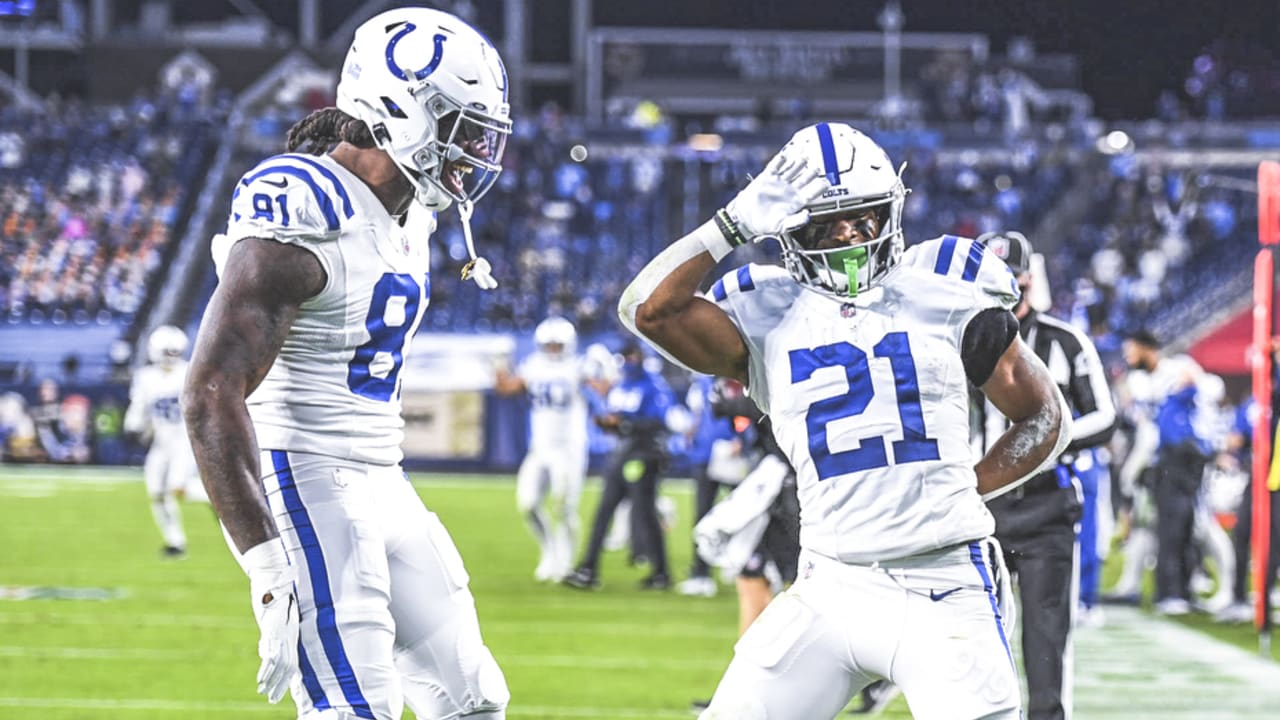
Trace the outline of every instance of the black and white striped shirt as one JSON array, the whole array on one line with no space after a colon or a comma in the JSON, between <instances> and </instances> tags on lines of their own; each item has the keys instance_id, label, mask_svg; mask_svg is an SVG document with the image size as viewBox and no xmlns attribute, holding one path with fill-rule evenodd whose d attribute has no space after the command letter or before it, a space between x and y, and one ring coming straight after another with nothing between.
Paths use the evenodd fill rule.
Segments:
<instances>
[{"instance_id":1,"label":"black and white striped shirt","mask_svg":"<svg viewBox=\"0 0 1280 720\"><path fill-rule=\"evenodd\" d=\"M1020 324L1020 333L1027 344L1044 363L1067 401L1073 416L1073 437L1063 457L1072 456L1080 450L1101 445L1109 439L1116 425L1116 410L1105 372L1096 348L1086 334L1071 324L1053 317L1032 311ZM1007 429L1008 421L994 406L979 393L975 392L971 415L971 442L978 453L984 453Z\"/></svg>"}]
</instances>

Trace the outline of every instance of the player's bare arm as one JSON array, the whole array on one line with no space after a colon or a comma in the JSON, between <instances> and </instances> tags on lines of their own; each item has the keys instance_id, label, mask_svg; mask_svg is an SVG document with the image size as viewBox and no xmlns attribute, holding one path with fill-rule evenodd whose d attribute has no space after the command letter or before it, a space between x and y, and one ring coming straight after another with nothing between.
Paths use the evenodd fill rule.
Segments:
<instances>
[{"instance_id":1,"label":"player's bare arm","mask_svg":"<svg viewBox=\"0 0 1280 720\"><path fill-rule=\"evenodd\" d=\"M245 401L270 370L303 301L321 292L327 278L318 260L307 250L275 241L247 238L233 245L219 285L208 306L192 358L183 401L188 430L201 475L214 509L241 553L278 535L260 483L259 450Z\"/></svg>"},{"instance_id":2,"label":"player's bare arm","mask_svg":"<svg viewBox=\"0 0 1280 720\"><path fill-rule=\"evenodd\" d=\"M708 374L728 377L747 382L747 348L734 324L723 310L698 295L698 287L717 263L710 252L704 250L678 265L659 282L647 299L635 308L636 329L645 337L691 369ZM697 236L715 234L723 238L714 222L708 222L689 236L677 241L677 245Z\"/></svg>"},{"instance_id":3,"label":"player's bare arm","mask_svg":"<svg viewBox=\"0 0 1280 720\"><path fill-rule=\"evenodd\" d=\"M623 324L655 345L668 358L694 371L747 381L747 347L732 320L721 308L697 295L698 286L710 271L737 246L804 224L809 219L805 206L830 187L825 177L801 158L789 158L785 150L774 157L758 176L710 221L674 243L652 260L624 292L618 307Z\"/></svg>"},{"instance_id":4,"label":"player's bare arm","mask_svg":"<svg viewBox=\"0 0 1280 720\"><path fill-rule=\"evenodd\" d=\"M1015 339L1003 353L987 381L981 385L981 390L1011 422L1009 429L1001 436L975 467L979 493L985 497L1013 489L1020 482L1041 471L1057 458L1071 437L1071 419L1060 392L1043 363L1021 339Z\"/></svg>"},{"instance_id":5,"label":"player's bare arm","mask_svg":"<svg viewBox=\"0 0 1280 720\"><path fill-rule=\"evenodd\" d=\"M496 373L495 382L495 390L499 395L506 396L510 396L525 392L526 388L525 382L517 374L513 373L507 368L499 368Z\"/></svg>"}]
</instances>

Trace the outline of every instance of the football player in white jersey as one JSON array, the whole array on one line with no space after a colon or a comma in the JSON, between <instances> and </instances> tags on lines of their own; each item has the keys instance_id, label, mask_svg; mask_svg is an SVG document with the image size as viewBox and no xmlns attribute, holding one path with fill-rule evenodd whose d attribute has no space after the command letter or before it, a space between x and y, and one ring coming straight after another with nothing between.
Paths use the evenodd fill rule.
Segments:
<instances>
[{"instance_id":1,"label":"football player in white jersey","mask_svg":"<svg viewBox=\"0 0 1280 720\"><path fill-rule=\"evenodd\" d=\"M261 630L259 690L275 703L290 689L300 718L399 719L406 702L419 718L504 718L509 695L502 672L482 639L467 573L448 531L424 505L402 470L401 370L430 295L428 242L438 212L457 207L468 242L470 210L496 180L510 124L505 70L496 49L482 34L454 16L427 8L403 8L379 14L356 29L337 87L337 107L316 111L289 130L288 154L266 159L237 182L226 233L213 243L220 281L203 318L184 396L188 427L206 487L237 558L249 577L252 605ZM468 269L482 287L494 287L488 266L474 256Z\"/></svg>"},{"instance_id":2,"label":"football player in white jersey","mask_svg":"<svg viewBox=\"0 0 1280 720\"><path fill-rule=\"evenodd\" d=\"M495 387L500 394L527 393L531 403L529 450L517 473L517 503L540 547L540 560L535 570L535 580L557 582L570 573L573 549L577 542L578 504L586 472L588 456L587 429L587 405L583 387L596 380L588 376L583 359L576 355L576 329L566 318L553 316L544 320L535 328L534 339L537 351L523 362L514 373L499 371Z\"/></svg>"},{"instance_id":3,"label":"football player in white jersey","mask_svg":"<svg viewBox=\"0 0 1280 720\"><path fill-rule=\"evenodd\" d=\"M175 326L165 325L155 329L148 338L148 364L135 371L130 390L130 400L123 424L125 431L150 443L144 465L145 485L150 499L153 516L164 542L163 553L170 557L180 557L186 553L187 541L183 526L179 499L198 476L180 405L180 401L187 371L187 363L184 356L188 346L187 334Z\"/></svg>"},{"instance_id":4,"label":"football player in white jersey","mask_svg":"<svg viewBox=\"0 0 1280 720\"><path fill-rule=\"evenodd\" d=\"M866 136L844 124L822 123L801 130L715 218L676 242L648 264L623 294L619 309L623 322L673 359L696 371L739 379L772 422L777 441L796 471L801 513L800 580L776 598L736 645L733 660L703 718L743 720L832 719L862 687L882 677L901 687L918 719L1018 718L1020 710L1019 686L1002 619L1000 551L989 537L995 525L983 502L1047 467L1070 439L1070 417L1047 369L1021 341L1010 309L1018 299L1017 285L1005 264L971 240L946 236L904 250L900 220L906 191L885 152ZM968 380L980 387L1014 424L985 457L975 458L968 446ZM705 275L737 245L767 237L780 239L786 269L750 264L725 275L704 298L696 292Z\"/></svg>"}]
</instances>

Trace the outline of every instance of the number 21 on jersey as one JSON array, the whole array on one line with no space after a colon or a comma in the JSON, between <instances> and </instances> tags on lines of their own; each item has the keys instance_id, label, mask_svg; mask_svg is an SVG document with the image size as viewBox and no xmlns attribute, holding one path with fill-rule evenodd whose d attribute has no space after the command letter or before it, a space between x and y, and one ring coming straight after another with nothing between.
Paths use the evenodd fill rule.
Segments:
<instances>
[{"instance_id":1,"label":"number 21 on jersey","mask_svg":"<svg viewBox=\"0 0 1280 720\"><path fill-rule=\"evenodd\" d=\"M837 452L830 451L827 433L828 425L834 421L859 415L867 409L876 391L872 380L867 352L848 342L842 341L810 349L793 350L789 353L792 384L806 381L819 369L837 366L844 369L849 388L845 394L813 401L806 412L809 449L820 481L855 472L888 467L890 462L883 436L861 437L856 448ZM873 347L875 357L888 359L893 372L896 398L903 437L891 443L894 465L939 459L937 440L927 436L921 406L918 378L907 335L903 332L891 332Z\"/></svg>"}]
</instances>

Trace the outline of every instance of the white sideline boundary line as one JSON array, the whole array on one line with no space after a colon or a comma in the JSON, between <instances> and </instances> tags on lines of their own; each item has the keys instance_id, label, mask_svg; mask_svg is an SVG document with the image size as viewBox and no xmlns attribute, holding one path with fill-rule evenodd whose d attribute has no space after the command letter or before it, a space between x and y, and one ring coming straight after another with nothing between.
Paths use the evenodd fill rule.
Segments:
<instances>
[{"instance_id":1,"label":"white sideline boundary line","mask_svg":"<svg viewBox=\"0 0 1280 720\"><path fill-rule=\"evenodd\" d=\"M1144 634L1173 657L1180 656L1191 657L1225 675L1232 675L1241 682L1257 688L1269 688L1280 697L1280 664L1257 655L1171 620L1156 618L1133 609L1117 609L1111 614L1118 618L1125 616L1123 623L1116 623Z\"/></svg>"},{"instance_id":2,"label":"white sideline boundary line","mask_svg":"<svg viewBox=\"0 0 1280 720\"><path fill-rule=\"evenodd\" d=\"M135 711L169 711L180 712L203 711L221 711L286 714L289 706L287 701L276 707L265 702L238 702L212 701L208 702L129 698L123 699L39 698L31 697L0 697L0 707L34 709L43 709ZM688 711L652 710L633 708L603 708L572 706L537 706L515 703L508 710L508 717L520 717L528 715L538 715L561 718L689 718Z\"/></svg>"}]
</instances>

